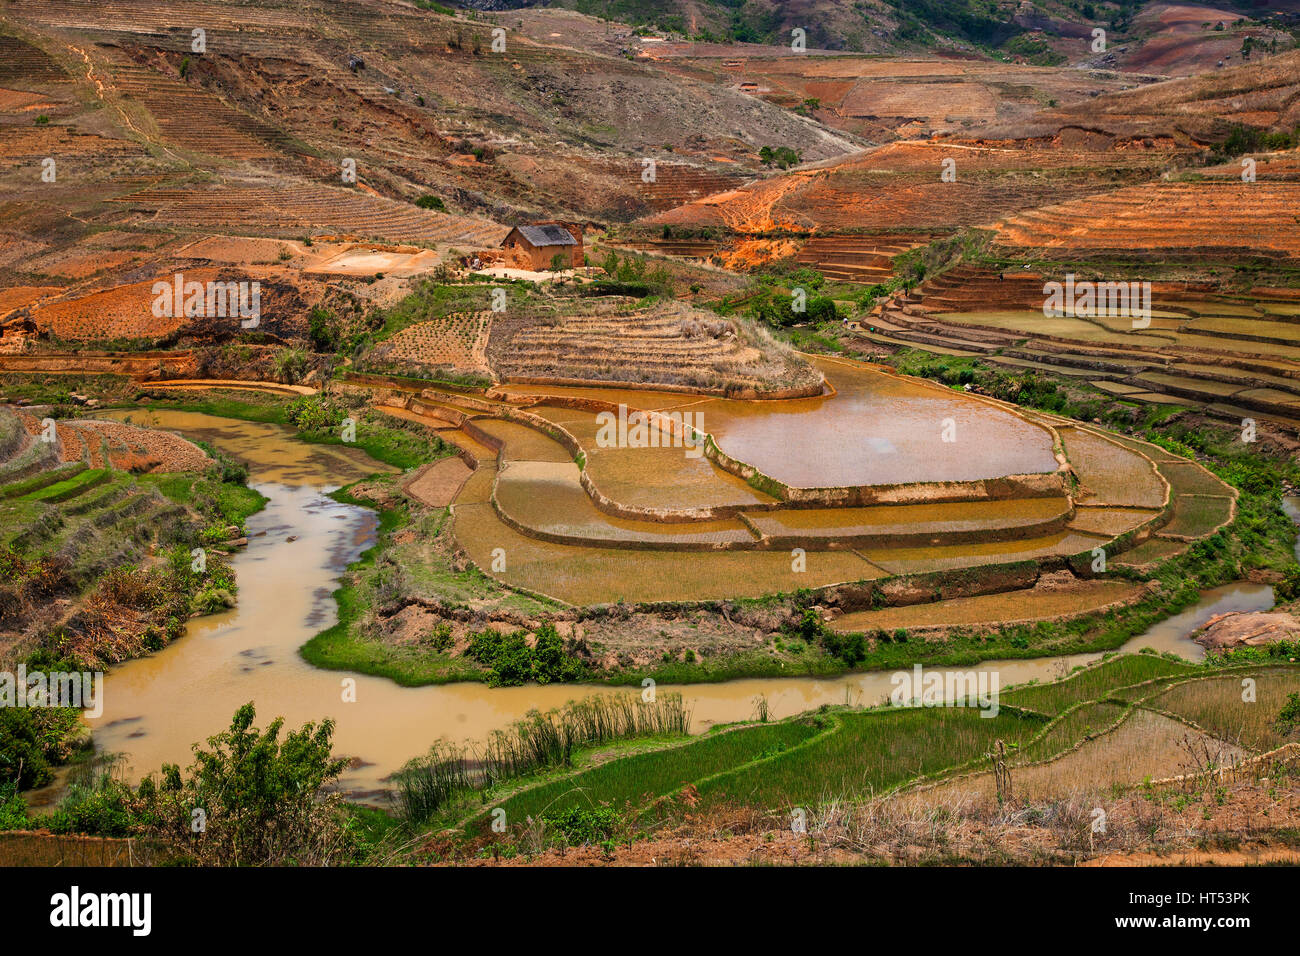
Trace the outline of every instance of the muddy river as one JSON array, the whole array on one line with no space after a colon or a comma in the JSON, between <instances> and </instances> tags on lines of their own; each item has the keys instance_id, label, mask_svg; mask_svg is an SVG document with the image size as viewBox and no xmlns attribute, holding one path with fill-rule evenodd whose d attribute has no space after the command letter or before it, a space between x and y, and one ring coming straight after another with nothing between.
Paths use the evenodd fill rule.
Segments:
<instances>
[{"instance_id":1,"label":"muddy river","mask_svg":"<svg viewBox=\"0 0 1300 956\"><path fill-rule=\"evenodd\" d=\"M535 708L552 708L578 697L611 692L609 688L583 685L491 689L476 682L406 689L384 679L316 669L301 660L297 648L337 619L332 592L343 569L373 542L377 520L369 510L333 502L326 492L380 468L358 450L302 444L280 426L232 421L192 412L131 412L132 417L209 442L250 465L250 484L270 499L266 508L248 520L249 545L232 558L240 586L238 606L230 611L192 621L185 635L158 653L114 667L105 678L104 715L91 723L98 749L123 754L132 780L168 762L189 763L191 745L226 727L235 709L251 700L258 707L258 725L282 715L290 727L329 716L337 722L336 751L356 759L341 784L358 796L383 787L383 778L440 738L477 741ZM758 695L765 697L772 715L778 718L826 704L879 702L891 691L890 673L878 672L827 680L801 678L750 680L677 688L692 705L695 730L753 716ZM1169 619L1124 646L1125 651L1151 647L1197 658L1204 652L1185 637L1214 612L1263 609L1272 605L1272 588L1241 583L1207 592L1195 608ZM976 670L998 671L1001 687L1035 678L1050 679L1098 654L985 664ZM344 681L355 681L355 701L344 702Z\"/></svg>"}]
</instances>

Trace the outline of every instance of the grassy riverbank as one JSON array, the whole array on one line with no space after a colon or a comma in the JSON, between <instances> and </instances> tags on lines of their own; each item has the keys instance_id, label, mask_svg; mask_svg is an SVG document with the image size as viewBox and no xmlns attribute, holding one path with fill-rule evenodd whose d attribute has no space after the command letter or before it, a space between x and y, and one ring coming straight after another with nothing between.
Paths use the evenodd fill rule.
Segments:
<instances>
[{"instance_id":1,"label":"grassy riverbank","mask_svg":"<svg viewBox=\"0 0 1300 956\"><path fill-rule=\"evenodd\" d=\"M997 714L989 718L973 707L922 707L828 708L770 723L759 721L727 726L688 741L667 741L631 750L612 749L598 757L488 793L455 838L426 844L414 855L434 861L531 858L587 844L609 856L701 820L725 821L722 838L743 820L761 830L789 831L793 813L811 834L824 826L827 815L901 791L938 786L931 798L920 792L921 805L948 806L944 782L958 778L975 791L992 783L990 752L1005 746L1008 780L1032 793L1084 786L1109 806L1134 791L1159 804L1179 794L1149 788L1149 782L1178 770L1181 751L1169 745L1172 737L1236 739L1246 756L1272 750L1285 740L1274 721L1287 695L1300 688L1300 667L1199 664L1145 653L1114 656L1048 684L1031 683L1001 692ZM1259 689L1258 706L1244 707L1238 694L1243 678L1250 678ZM451 825L454 812L435 817L437 828Z\"/></svg>"},{"instance_id":2,"label":"grassy riverbank","mask_svg":"<svg viewBox=\"0 0 1300 956\"><path fill-rule=\"evenodd\" d=\"M422 425L374 412L363 402L348 403L320 396L292 398L267 393L254 395L241 391L213 389L199 394L184 392L168 394L157 391L149 395L144 407L155 409L175 409L246 421L282 425L294 430L294 437L307 443L356 447L377 461L405 471L450 454L454 451L431 430ZM353 423L350 439L345 437L345 424L349 418Z\"/></svg>"}]
</instances>

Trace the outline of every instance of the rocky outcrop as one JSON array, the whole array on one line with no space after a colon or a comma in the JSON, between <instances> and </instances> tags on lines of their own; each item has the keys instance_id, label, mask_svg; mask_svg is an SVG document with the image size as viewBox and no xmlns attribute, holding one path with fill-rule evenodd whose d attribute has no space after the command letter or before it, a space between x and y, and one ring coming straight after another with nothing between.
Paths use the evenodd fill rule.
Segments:
<instances>
[{"instance_id":1,"label":"rocky outcrop","mask_svg":"<svg viewBox=\"0 0 1300 956\"><path fill-rule=\"evenodd\" d=\"M1266 612L1231 612L1211 617L1193 639L1211 651L1221 651L1243 646L1258 646L1300 639L1300 618L1287 611L1270 611Z\"/></svg>"}]
</instances>

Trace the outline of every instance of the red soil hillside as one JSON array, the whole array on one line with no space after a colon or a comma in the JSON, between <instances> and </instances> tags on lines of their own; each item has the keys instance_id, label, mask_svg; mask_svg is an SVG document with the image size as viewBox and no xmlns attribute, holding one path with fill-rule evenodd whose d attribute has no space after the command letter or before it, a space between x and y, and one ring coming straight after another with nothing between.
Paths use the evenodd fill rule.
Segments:
<instances>
[{"instance_id":1,"label":"red soil hillside","mask_svg":"<svg viewBox=\"0 0 1300 956\"><path fill-rule=\"evenodd\" d=\"M1294 261L1300 258L1300 184L1261 181L1253 183L1229 182L1166 183L1126 188L1108 194L1057 204L1008 217L998 225L996 243L1017 254L1048 255L1063 258L1083 258L1115 253L1138 259L1220 260L1248 256Z\"/></svg>"}]
</instances>

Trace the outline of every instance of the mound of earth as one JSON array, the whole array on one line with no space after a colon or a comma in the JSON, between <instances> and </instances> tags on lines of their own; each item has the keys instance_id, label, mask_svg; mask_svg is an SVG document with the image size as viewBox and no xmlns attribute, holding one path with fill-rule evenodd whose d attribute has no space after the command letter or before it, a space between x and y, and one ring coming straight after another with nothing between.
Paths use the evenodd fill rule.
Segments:
<instances>
[{"instance_id":1,"label":"mound of earth","mask_svg":"<svg viewBox=\"0 0 1300 956\"><path fill-rule=\"evenodd\" d=\"M667 387L737 396L784 393L818 395L824 382L821 372L758 326L744 320L727 320L680 303L669 303L636 312L606 310L595 313L543 319L509 319L493 323L487 358L500 377L508 382L557 384L632 383L645 387Z\"/></svg>"},{"instance_id":2,"label":"mound of earth","mask_svg":"<svg viewBox=\"0 0 1300 956\"><path fill-rule=\"evenodd\" d=\"M203 472L209 463L209 455L195 444L173 433L138 427L120 422L92 420L60 420L55 423L59 459L65 462L86 460L92 468L110 467L117 470L142 473ZM19 411L18 416L26 432L38 442L43 432L43 422L25 411Z\"/></svg>"}]
</instances>

